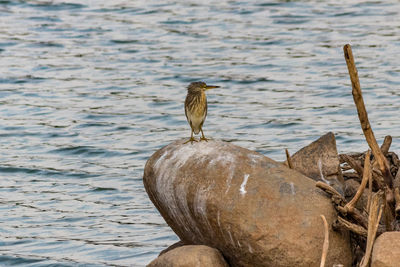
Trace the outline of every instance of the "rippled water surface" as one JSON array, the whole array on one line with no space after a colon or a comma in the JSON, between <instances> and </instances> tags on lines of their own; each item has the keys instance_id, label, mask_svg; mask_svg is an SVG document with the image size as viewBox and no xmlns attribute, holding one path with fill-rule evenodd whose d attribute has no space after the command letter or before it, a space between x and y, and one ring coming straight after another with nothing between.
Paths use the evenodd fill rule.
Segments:
<instances>
[{"instance_id":1,"label":"rippled water surface","mask_svg":"<svg viewBox=\"0 0 400 267\"><path fill-rule=\"evenodd\" d=\"M160 251L177 240L149 200L143 187L142 178L144 165L148 157L157 149L178 138L189 137L190 133L183 111L185 88L191 81L202 80L223 87L209 92L209 114L204 127L206 136L231 142L262 153L277 160L284 159L283 149L287 147L291 153L329 131L335 132L339 152L362 151L366 148L351 95L351 89L342 50L343 44L352 43L371 124L380 143L387 133L393 136L393 151L399 151L400 69L400 4L395 1L143 1L0 1L0 265L47 266L143 266L156 257Z\"/></svg>"}]
</instances>

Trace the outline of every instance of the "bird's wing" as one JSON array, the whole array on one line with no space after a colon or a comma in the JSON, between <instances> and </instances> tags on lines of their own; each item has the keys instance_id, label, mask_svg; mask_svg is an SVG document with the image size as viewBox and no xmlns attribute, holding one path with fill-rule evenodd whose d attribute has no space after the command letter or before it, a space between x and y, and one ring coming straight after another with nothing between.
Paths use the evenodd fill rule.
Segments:
<instances>
[{"instance_id":1,"label":"bird's wing","mask_svg":"<svg viewBox=\"0 0 400 267\"><path fill-rule=\"evenodd\" d=\"M185 102L184 108L185 110L185 115L188 121L189 117L188 119L188 113L187 115L188 111L187 113L188 101L189 103L188 97L186 97Z\"/></svg>"}]
</instances>

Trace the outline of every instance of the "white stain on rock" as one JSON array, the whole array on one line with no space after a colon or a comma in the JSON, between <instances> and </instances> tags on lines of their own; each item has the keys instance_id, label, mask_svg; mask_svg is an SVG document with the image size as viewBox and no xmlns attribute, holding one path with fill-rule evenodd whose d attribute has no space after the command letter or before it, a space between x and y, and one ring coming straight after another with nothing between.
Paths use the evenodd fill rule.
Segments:
<instances>
[{"instance_id":1,"label":"white stain on rock","mask_svg":"<svg viewBox=\"0 0 400 267\"><path fill-rule=\"evenodd\" d=\"M322 158L319 158L318 163L318 168L320 172L320 176L322 181L327 184L330 185L330 182L329 181L325 179L323 172L323 165L321 159Z\"/></svg>"},{"instance_id":2,"label":"white stain on rock","mask_svg":"<svg viewBox=\"0 0 400 267\"><path fill-rule=\"evenodd\" d=\"M241 185L239 190L241 195L245 195L247 192L245 188L249 177L250 176L249 174L245 174L244 177L244 179Z\"/></svg>"},{"instance_id":3,"label":"white stain on rock","mask_svg":"<svg viewBox=\"0 0 400 267\"><path fill-rule=\"evenodd\" d=\"M248 154L248 157L253 165L257 163L258 163L258 160L259 162L261 158L262 160L262 156L257 154Z\"/></svg>"},{"instance_id":4,"label":"white stain on rock","mask_svg":"<svg viewBox=\"0 0 400 267\"><path fill-rule=\"evenodd\" d=\"M213 236L214 235L214 231L208 219L207 212L207 202L209 190L209 188L201 188L196 191L193 207L193 209L198 216L203 221L204 225L206 225L208 229L208 233Z\"/></svg>"},{"instance_id":5,"label":"white stain on rock","mask_svg":"<svg viewBox=\"0 0 400 267\"><path fill-rule=\"evenodd\" d=\"M217 152L215 157L209 161L208 168L219 168L228 170L228 172L226 182L226 187L225 194L227 194L230 189L232 180L234 175L236 163L236 157L234 154L228 153L221 154Z\"/></svg>"},{"instance_id":6,"label":"white stain on rock","mask_svg":"<svg viewBox=\"0 0 400 267\"><path fill-rule=\"evenodd\" d=\"M168 155L168 151L166 151L158 158L159 159L155 162L154 167L156 170L160 168L160 164L162 164L166 156Z\"/></svg>"},{"instance_id":7,"label":"white stain on rock","mask_svg":"<svg viewBox=\"0 0 400 267\"><path fill-rule=\"evenodd\" d=\"M198 237L202 235L197 227L197 221L193 218L192 218L187 201L187 191L184 184L179 184L176 188L177 203L180 208L180 212L183 214L185 219L188 222L182 225L187 233L196 233Z\"/></svg>"},{"instance_id":8,"label":"white stain on rock","mask_svg":"<svg viewBox=\"0 0 400 267\"><path fill-rule=\"evenodd\" d=\"M175 181L178 176L181 169L186 163L190 159L193 157L197 160L203 158L207 155L216 153L214 146L192 145L188 144L168 149L161 155L154 165L157 179L156 180L156 185L157 197L161 200L158 202L164 206L164 210L168 212L169 216L174 218L181 225L186 226L183 230L194 232L201 238L201 231L199 230L195 219L190 212L186 195L186 189ZM199 200L198 202L202 215L205 211L205 203ZM205 200L204 193L199 199Z\"/></svg>"},{"instance_id":9,"label":"white stain on rock","mask_svg":"<svg viewBox=\"0 0 400 267\"><path fill-rule=\"evenodd\" d=\"M226 188L227 186L225 193L226 194L227 194L231 186L232 178L233 178L234 170L232 167L228 175L226 182Z\"/></svg>"},{"instance_id":10,"label":"white stain on rock","mask_svg":"<svg viewBox=\"0 0 400 267\"><path fill-rule=\"evenodd\" d=\"M295 189L294 183L292 182L290 182L290 184L291 194L294 195L296 194Z\"/></svg>"},{"instance_id":11,"label":"white stain on rock","mask_svg":"<svg viewBox=\"0 0 400 267\"><path fill-rule=\"evenodd\" d=\"M236 161L236 159L235 155L229 153L221 154L217 153L216 156L213 157L213 159L211 159L209 163L209 167L215 167L217 163L221 165L230 165Z\"/></svg>"}]
</instances>

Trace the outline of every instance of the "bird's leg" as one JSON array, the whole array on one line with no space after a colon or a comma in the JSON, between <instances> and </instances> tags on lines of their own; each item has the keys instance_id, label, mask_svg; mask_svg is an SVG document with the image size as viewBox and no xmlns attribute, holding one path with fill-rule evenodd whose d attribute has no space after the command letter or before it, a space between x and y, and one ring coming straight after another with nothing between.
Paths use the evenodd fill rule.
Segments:
<instances>
[{"instance_id":1,"label":"bird's leg","mask_svg":"<svg viewBox=\"0 0 400 267\"><path fill-rule=\"evenodd\" d=\"M207 139L204 135L202 128L200 128L202 135L200 139L201 142L203 140L207 142L209 139Z\"/></svg>"},{"instance_id":2,"label":"bird's leg","mask_svg":"<svg viewBox=\"0 0 400 267\"><path fill-rule=\"evenodd\" d=\"M189 140L183 143L185 144L189 142L191 142L192 145L194 143L192 142L197 142L197 141L193 136L193 129L191 129L191 136Z\"/></svg>"}]
</instances>

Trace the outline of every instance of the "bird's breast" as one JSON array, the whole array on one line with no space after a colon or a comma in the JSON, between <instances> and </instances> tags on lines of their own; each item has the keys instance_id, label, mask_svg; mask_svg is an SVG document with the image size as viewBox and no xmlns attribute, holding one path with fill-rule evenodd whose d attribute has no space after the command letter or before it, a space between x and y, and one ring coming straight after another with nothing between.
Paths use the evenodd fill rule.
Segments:
<instances>
[{"instance_id":1,"label":"bird's breast","mask_svg":"<svg viewBox=\"0 0 400 267\"><path fill-rule=\"evenodd\" d=\"M196 134L198 134L207 114L207 102L205 93L203 93L191 99L190 100L188 104L189 104L186 108L186 114L187 118L193 129Z\"/></svg>"}]
</instances>

